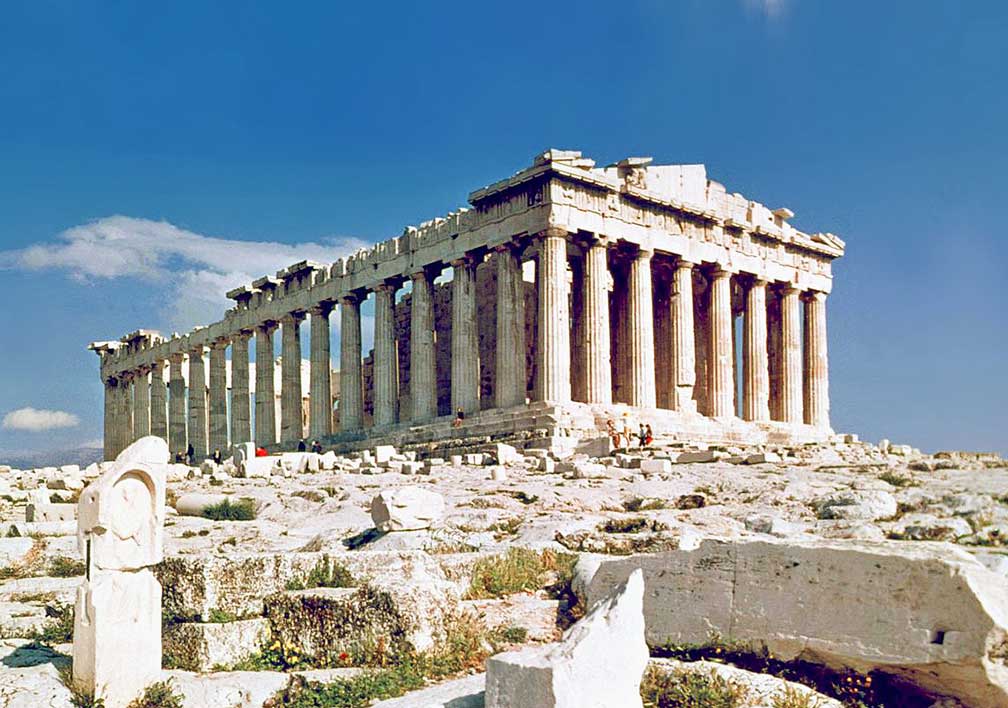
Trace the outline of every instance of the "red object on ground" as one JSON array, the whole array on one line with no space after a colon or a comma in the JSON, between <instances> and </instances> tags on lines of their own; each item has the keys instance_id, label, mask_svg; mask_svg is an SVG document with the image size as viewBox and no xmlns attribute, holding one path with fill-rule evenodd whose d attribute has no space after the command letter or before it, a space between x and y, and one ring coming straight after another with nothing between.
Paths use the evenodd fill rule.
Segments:
<instances>
[{"instance_id":1,"label":"red object on ground","mask_svg":"<svg viewBox=\"0 0 1008 708\"><path fill-rule=\"evenodd\" d=\"M256 457L264 457L269 455L267 454L269 454L265 448L257 448L255 453Z\"/></svg>"}]
</instances>

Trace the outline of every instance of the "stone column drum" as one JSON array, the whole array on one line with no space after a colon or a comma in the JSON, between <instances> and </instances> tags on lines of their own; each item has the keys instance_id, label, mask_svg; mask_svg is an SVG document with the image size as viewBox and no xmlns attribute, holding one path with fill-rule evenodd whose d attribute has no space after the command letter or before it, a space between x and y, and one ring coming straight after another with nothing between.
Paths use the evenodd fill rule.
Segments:
<instances>
[{"instance_id":1,"label":"stone column drum","mask_svg":"<svg viewBox=\"0 0 1008 708\"><path fill-rule=\"evenodd\" d=\"M169 446L172 453L185 453L187 446L186 393L186 385L183 375L183 369L184 355L180 353L170 355L169 382Z\"/></svg>"},{"instance_id":2,"label":"stone column drum","mask_svg":"<svg viewBox=\"0 0 1008 708\"><path fill-rule=\"evenodd\" d=\"M519 246L508 244L497 249L495 258L497 270L496 295L496 338L495 367L496 371L495 392L495 407L508 408L524 404L526 399L525 324L524 281L522 275Z\"/></svg>"},{"instance_id":3,"label":"stone column drum","mask_svg":"<svg viewBox=\"0 0 1008 708\"><path fill-rule=\"evenodd\" d=\"M801 311L800 293L796 288L788 287L782 291L781 304L781 332L782 360L780 402L783 421L794 424L803 423L803 389L802 366Z\"/></svg>"},{"instance_id":4,"label":"stone column drum","mask_svg":"<svg viewBox=\"0 0 1008 708\"><path fill-rule=\"evenodd\" d=\"M375 288L374 375L374 413L373 420L375 426L389 426L395 424L397 417L398 391L398 362L394 315L395 297L398 287L397 283L385 282Z\"/></svg>"},{"instance_id":5,"label":"stone column drum","mask_svg":"<svg viewBox=\"0 0 1008 708\"><path fill-rule=\"evenodd\" d=\"M656 402L653 302L651 268L652 251L641 248L630 263L628 290L628 330L629 367L628 376L630 405L645 408L655 408Z\"/></svg>"},{"instance_id":6,"label":"stone column drum","mask_svg":"<svg viewBox=\"0 0 1008 708\"><path fill-rule=\"evenodd\" d=\"M673 410L692 413L696 411L696 402L694 398L694 390L696 379L696 371L694 329L693 263L681 258L675 265L672 294L670 298L670 328L672 352L671 357L671 402Z\"/></svg>"},{"instance_id":7,"label":"stone column drum","mask_svg":"<svg viewBox=\"0 0 1008 708\"><path fill-rule=\"evenodd\" d=\"M168 424L167 413L168 393L164 377L164 361L156 360L152 366L150 386L150 434L168 441Z\"/></svg>"},{"instance_id":8,"label":"stone column drum","mask_svg":"<svg viewBox=\"0 0 1008 708\"><path fill-rule=\"evenodd\" d=\"M567 246L566 233L560 229L548 229L540 235L537 276L538 296L538 338L536 350L537 388L537 400L559 403L566 403L571 400L569 307L567 287Z\"/></svg>"},{"instance_id":9,"label":"stone column drum","mask_svg":"<svg viewBox=\"0 0 1008 708\"><path fill-rule=\"evenodd\" d=\"M829 429L828 359L827 350L826 315L826 293L813 291L806 294L805 302L805 333L804 362L805 366L804 389L804 423Z\"/></svg>"},{"instance_id":10,"label":"stone column drum","mask_svg":"<svg viewBox=\"0 0 1008 708\"><path fill-rule=\"evenodd\" d=\"M431 273L426 270L422 270L412 275L410 338L410 396L412 404L412 422L419 423L429 421L437 416L437 394L435 343L436 339L434 312L433 287Z\"/></svg>"},{"instance_id":11,"label":"stone column drum","mask_svg":"<svg viewBox=\"0 0 1008 708\"><path fill-rule=\"evenodd\" d=\"M130 372L121 376L120 414L119 418L120 424L116 455L133 442L133 382L134 374Z\"/></svg>"},{"instance_id":12,"label":"stone column drum","mask_svg":"<svg viewBox=\"0 0 1008 708\"><path fill-rule=\"evenodd\" d=\"M133 438L130 442L141 437L147 437L150 433L150 401L149 368L141 367L137 371L134 377L133 400Z\"/></svg>"},{"instance_id":13,"label":"stone column drum","mask_svg":"<svg viewBox=\"0 0 1008 708\"><path fill-rule=\"evenodd\" d=\"M285 443L294 443L304 438L302 399L300 325L304 315L299 312L292 312L281 319L282 334L282 359L281 372L282 376L281 395L281 441Z\"/></svg>"},{"instance_id":14,"label":"stone column drum","mask_svg":"<svg viewBox=\"0 0 1008 708\"><path fill-rule=\"evenodd\" d=\"M756 278L751 281L746 293L744 320L743 375L743 419L751 421L769 421L769 373L767 339L767 312L766 293L767 281Z\"/></svg>"},{"instance_id":15,"label":"stone column drum","mask_svg":"<svg viewBox=\"0 0 1008 708\"><path fill-rule=\"evenodd\" d=\"M252 440L250 425L250 378L249 355L249 339L252 333L245 331L236 333L231 341L232 353L231 419L231 445L238 445Z\"/></svg>"},{"instance_id":16,"label":"stone column drum","mask_svg":"<svg viewBox=\"0 0 1008 708\"><path fill-rule=\"evenodd\" d=\"M476 263L474 259L467 257L453 262L452 300L451 365L451 391L452 411L462 410L470 416L479 412L479 383L480 377L475 277Z\"/></svg>"},{"instance_id":17,"label":"stone column drum","mask_svg":"<svg viewBox=\"0 0 1008 708\"><path fill-rule=\"evenodd\" d=\"M330 329L329 317L332 309L332 302L323 302L310 310L310 333L311 339L310 368L310 399L309 422L310 436L315 440L332 435L332 399L331 376Z\"/></svg>"},{"instance_id":18,"label":"stone column drum","mask_svg":"<svg viewBox=\"0 0 1008 708\"><path fill-rule=\"evenodd\" d=\"M729 417L735 415L733 386L734 378L732 335L731 286L731 272L721 268L711 272L709 308L710 324L709 333L708 404L711 417Z\"/></svg>"},{"instance_id":19,"label":"stone column drum","mask_svg":"<svg viewBox=\"0 0 1008 708\"><path fill-rule=\"evenodd\" d=\"M256 360L255 423L255 444L260 447L274 446L277 442L274 370L274 351L273 334L276 328L276 323L268 322L256 328L256 342L255 346Z\"/></svg>"},{"instance_id":20,"label":"stone column drum","mask_svg":"<svg viewBox=\"0 0 1008 708\"><path fill-rule=\"evenodd\" d=\"M607 404L612 403L612 381L611 360L608 251L607 240L597 236L587 247L584 260L582 308L583 306L584 340L581 344L585 349L585 398L588 403Z\"/></svg>"},{"instance_id":21,"label":"stone column drum","mask_svg":"<svg viewBox=\"0 0 1008 708\"><path fill-rule=\"evenodd\" d=\"M227 340L217 340L210 346L209 361L209 381L208 448L211 454L218 450L225 454L228 442L227 401L226 356Z\"/></svg>"},{"instance_id":22,"label":"stone column drum","mask_svg":"<svg viewBox=\"0 0 1008 708\"><path fill-rule=\"evenodd\" d=\"M339 409L341 430L346 431L360 430L363 425L363 385L361 353L360 295L352 294L340 299L341 325L341 346L340 395Z\"/></svg>"},{"instance_id":23,"label":"stone column drum","mask_svg":"<svg viewBox=\"0 0 1008 708\"><path fill-rule=\"evenodd\" d=\"M188 430L189 444L193 447L197 463L206 458L208 451L207 422L207 398L206 375L204 355L204 346L199 346L189 351Z\"/></svg>"}]
</instances>

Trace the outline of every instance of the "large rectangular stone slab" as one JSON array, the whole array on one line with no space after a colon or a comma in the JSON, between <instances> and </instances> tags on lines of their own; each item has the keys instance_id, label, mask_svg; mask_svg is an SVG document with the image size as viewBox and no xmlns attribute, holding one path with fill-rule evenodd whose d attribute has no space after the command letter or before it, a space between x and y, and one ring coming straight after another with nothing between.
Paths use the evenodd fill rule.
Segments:
<instances>
[{"instance_id":1,"label":"large rectangular stone slab","mask_svg":"<svg viewBox=\"0 0 1008 708\"><path fill-rule=\"evenodd\" d=\"M209 671L217 667L228 667L257 652L270 640L270 628L268 620L260 617L223 623L179 623L167 626L164 631L163 642L163 652L174 668L200 672Z\"/></svg>"}]
</instances>

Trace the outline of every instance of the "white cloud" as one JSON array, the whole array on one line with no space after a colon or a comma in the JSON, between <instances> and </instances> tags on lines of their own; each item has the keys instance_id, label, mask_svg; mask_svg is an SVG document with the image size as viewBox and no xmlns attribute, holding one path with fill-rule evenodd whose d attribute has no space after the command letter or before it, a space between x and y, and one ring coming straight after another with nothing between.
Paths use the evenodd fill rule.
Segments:
<instances>
[{"instance_id":1,"label":"white cloud","mask_svg":"<svg viewBox=\"0 0 1008 708\"><path fill-rule=\"evenodd\" d=\"M163 320L168 327L182 331L220 319L230 303L223 294L227 291L302 260L313 260L328 263L365 245L363 241L353 238L330 238L321 243L312 242L293 244L265 241L248 241L210 237L179 228L171 223L116 215L71 228L58 235L54 242L34 245L20 250L0 251L0 269L39 270L63 270L76 280L86 282L102 279L133 278L166 290ZM146 322L137 326L153 326Z\"/></svg>"},{"instance_id":2,"label":"white cloud","mask_svg":"<svg viewBox=\"0 0 1008 708\"><path fill-rule=\"evenodd\" d=\"M769 19L773 20L779 18L785 14L790 0L745 0L747 6L761 13Z\"/></svg>"},{"instance_id":3,"label":"white cloud","mask_svg":"<svg viewBox=\"0 0 1008 708\"><path fill-rule=\"evenodd\" d=\"M1 424L4 429L37 432L53 429L73 427L79 425L79 418L75 415L66 412L26 407L6 413Z\"/></svg>"}]
</instances>

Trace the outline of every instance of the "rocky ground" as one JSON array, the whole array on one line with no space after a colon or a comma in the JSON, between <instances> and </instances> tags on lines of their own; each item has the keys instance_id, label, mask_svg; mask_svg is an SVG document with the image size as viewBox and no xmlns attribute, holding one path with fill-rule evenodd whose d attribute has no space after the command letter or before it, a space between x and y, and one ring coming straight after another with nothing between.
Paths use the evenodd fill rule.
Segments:
<instances>
[{"instance_id":1,"label":"rocky ground","mask_svg":"<svg viewBox=\"0 0 1008 708\"><path fill-rule=\"evenodd\" d=\"M575 563L579 557L650 554L696 548L704 538L795 543L819 540L881 545L897 556L905 548L952 544L990 570L984 582L1000 583L1008 572L1008 464L996 457L946 453L931 457L902 446L875 446L851 441L791 448L688 448L675 443L590 457L547 440L545 446L524 451L494 443L446 460L384 449L349 457L287 455L262 462L170 468L164 562L157 572L164 589L164 647L166 675L186 706L367 705L381 697L383 706L482 706L483 661L493 652L555 641L585 610ZM69 662L70 610L84 568L76 545L73 501L84 484L100 472L98 466L81 471L74 468L0 471L0 707L71 706L71 695L59 673ZM756 648L742 650L713 636L705 648L654 647L646 681L665 692L653 692L646 705L790 706L901 705L872 693L870 672L844 671L807 680L792 664L752 660ZM909 698L902 705L930 705L939 697Z\"/></svg>"}]
</instances>

